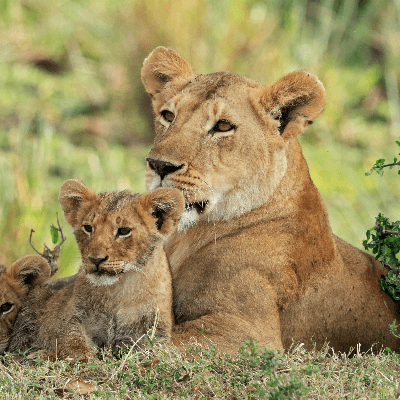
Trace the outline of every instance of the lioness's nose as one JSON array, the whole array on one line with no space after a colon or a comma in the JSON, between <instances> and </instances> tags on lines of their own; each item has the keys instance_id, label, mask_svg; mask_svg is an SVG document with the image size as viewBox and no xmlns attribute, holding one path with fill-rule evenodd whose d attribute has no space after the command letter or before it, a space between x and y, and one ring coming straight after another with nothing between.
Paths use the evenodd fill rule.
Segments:
<instances>
[{"instance_id":1,"label":"lioness's nose","mask_svg":"<svg viewBox=\"0 0 400 400\"><path fill-rule=\"evenodd\" d=\"M88 256L88 259L97 267L99 267L101 263L102 263L108 260L109 256L104 257L94 256Z\"/></svg>"},{"instance_id":2,"label":"lioness's nose","mask_svg":"<svg viewBox=\"0 0 400 400\"><path fill-rule=\"evenodd\" d=\"M149 157L145 159L149 164L150 168L157 172L158 175L160 176L161 180L167 175L172 173L182 168L183 164L181 165L176 165L170 162L165 161L161 160L155 159Z\"/></svg>"}]
</instances>

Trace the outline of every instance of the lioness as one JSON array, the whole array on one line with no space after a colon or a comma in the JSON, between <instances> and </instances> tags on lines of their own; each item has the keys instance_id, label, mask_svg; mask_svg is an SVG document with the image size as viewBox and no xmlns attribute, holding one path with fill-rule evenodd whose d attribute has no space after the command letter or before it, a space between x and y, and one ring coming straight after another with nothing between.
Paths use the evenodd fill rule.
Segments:
<instances>
[{"instance_id":1,"label":"lioness","mask_svg":"<svg viewBox=\"0 0 400 400\"><path fill-rule=\"evenodd\" d=\"M178 345L188 342L191 338L213 340L221 352L235 352L245 340L257 340L260 345L278 349L288 349L294 338L310 346L312 340L320 346L326 341L337 350L345 351L361 342L364 351L378 341L383 345L398 349L399 342L388 330L388 325L398 316L396 304L379 287L378 281L383 271L382 266L372 257L333 235L325 206L311 178L297 138L322 111L325 103L324 87L317 77L304 71L293 72L271 84L264 86L247 77L224 72L196 76L189 64L173 50L158 46L145 60L141 74L145 89L151 96L155 117L155 145L147 156L146 184L149 191L159 187L178 188L185 196L186 208L177 229L167 240L166 250L172 272L174 313L177 325L173 334L173 342Z\"/></svg>"},{"instance_id":2,"label":"lioness","mask_svg":"<svg viewBox=\"0 0 400 400\"><path fill-rule=\"evenodd\" d=\"M50 278L51 272L50 266L44 258L38 255L28 255L19 259L7 268L0 266L0 354L3 354L7 347L14 323L20 309L28 293L36 287L39 287Z\"/></svg>"},{"instance_id":3,"label":"lioness","mask_svg":"<svg viewBox=\"0 0 400 400\"><path fill-rule=\"evenodd\" d=\"M177 225L184 206L183 195L176 189L159 189L141 196L128 190L98 194L78 180L68 180L61 186L59 200L68 223L72 226L82 257L82 265L75 279L57 291L51 291L46 288L35 289L28 295L15 323L9 347L10 352L38 348L56 352L59 358L90 359L93 355L92 344L115 348L131 346L144 337L147 331L154 327L156 336L162 341L170 341L172 321L172 299L171 276L163 245L164 239Z\"/></svg>"}]
</instances>

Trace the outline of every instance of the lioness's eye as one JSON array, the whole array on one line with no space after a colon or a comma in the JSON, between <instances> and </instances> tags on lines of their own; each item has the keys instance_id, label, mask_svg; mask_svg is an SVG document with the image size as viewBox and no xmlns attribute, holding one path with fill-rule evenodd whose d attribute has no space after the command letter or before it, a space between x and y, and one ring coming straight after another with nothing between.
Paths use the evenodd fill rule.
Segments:
<instances>
[{"instance_id":1,"label":"lioness's eye","mask_svg":"<svg viewBox=\"0 0 400 400\"><path fill-rule=\"evenodd\" d=\"M131 232L131 228L118 228L117 232L117 236L126 236Z\"/></svg>"},{"instance_id":2,"label":"lioness's eye","mask_svg":"<svg viewBox=\"0 0 400 400\"><path fill-rule=\"evenodd\" d=\"M213 129L213 131L218 132L226 132L231 130L235 127L229 121L225 120L221 120L217 122Z\"/></svg>"},{"instance_id":3,"label":"lioness's eye","mask_svg":"<svg viewBox=\"0 0 400 400\"><path fill-rule=\"evenodd\" d=\"M161 114L166 121L168 122L172 122L174 120L175 116L173 113L167 110L163 110L161 113Z\"/></svg>"},{"instance_id":4,"label":"lioness's eye","mask_svg":"<svg viewBox=\"0 0 400 400\"><path fill-rule=\"evenodd\" d=\"M91 225L85 224L84 226L83 224L83 229L85 233L92 233L93 230Z\"/></svg>"},{"instance_id":5,"label":"lioness's eye","mask_svg":"<svg viewBox=\"0 0 400 400\"><path fill-rule=\"evenodd\" d=\"M1 314L2 313L3 313L7 312L11 310L13 306L13 304L9 302L5 302L7 303L3 303L0 307Z\"/></svg>"}]
</instances>

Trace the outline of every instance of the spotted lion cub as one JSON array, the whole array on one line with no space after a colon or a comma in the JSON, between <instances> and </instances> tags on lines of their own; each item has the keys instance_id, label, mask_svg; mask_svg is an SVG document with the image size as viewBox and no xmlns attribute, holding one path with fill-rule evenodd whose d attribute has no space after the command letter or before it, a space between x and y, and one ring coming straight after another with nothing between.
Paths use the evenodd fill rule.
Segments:
<instances>
[{"instance_id":1,"label":"spotted lion cub","mask_svg":"<svg viewBox=\"0 0 400 400\"><path fill-rule=\"evenodd\" d=\"M59 358L91 358L94 352L92 344L100 347L127 348L134 344L156 325L155 336L166 343L170 340L172 324L172 287L170 270L163 246L164 239L177 225L184 208L184 198L178 190L161 188L140 196L128 190L97 194L78 180L68 180L61 186L59 200L66 219L73 229L82 257L82 265L74 281L68 283L59 291L35 290L28 297L16 321L9 348L11 352L33 348L39 348L55 352Z\"/></svg>"}]
</instances>

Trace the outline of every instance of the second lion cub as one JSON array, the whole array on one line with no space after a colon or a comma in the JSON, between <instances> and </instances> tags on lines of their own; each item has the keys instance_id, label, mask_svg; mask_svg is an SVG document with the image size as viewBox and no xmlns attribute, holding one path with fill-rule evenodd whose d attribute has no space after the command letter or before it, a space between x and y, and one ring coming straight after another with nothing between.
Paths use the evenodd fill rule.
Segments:
<instances>
[{"instance_id":1,"label":"second lion cub","mask_svg":"<svg viewBox=\"0 0 400 400\"><path fill-rule=\"evenodd\" d=\"M178 190L161 188L140 196L128 190L98 194L78 180L67 180L60 189L59 200L68 223L72 226L82 257L82 265L74 280L58 291L34 290L28 297L16 320L8 351L12 352L38 348L56 352L60 358L90 358L93 354L92 344L102 347L130 347L157 323L155 336L164 341L170 340L172 324L172 284L168 263L163 247L164 237L176 228L185 206L183 196Z\"/></svg>"}]
</instances>

